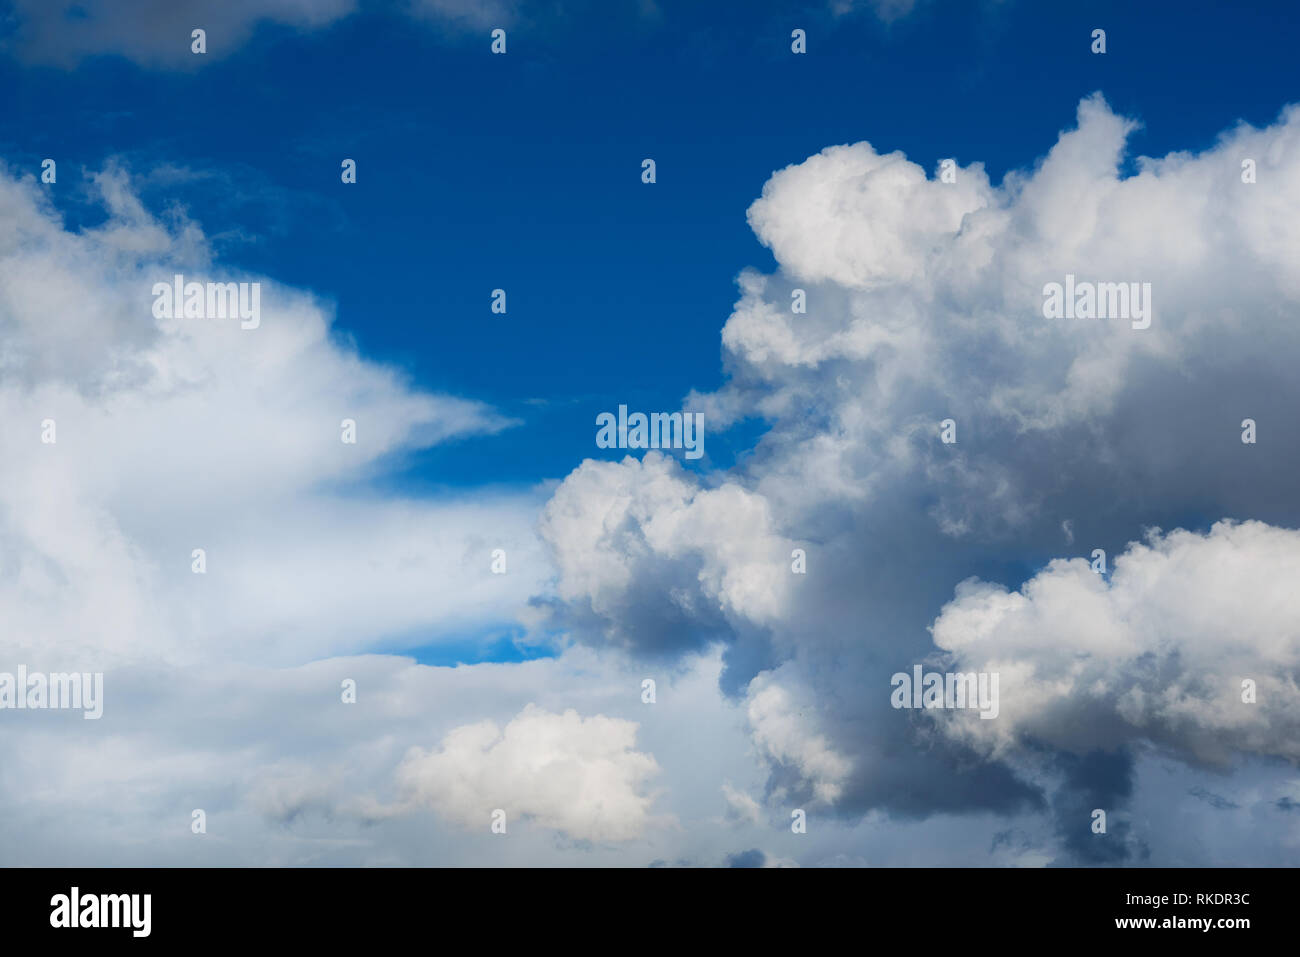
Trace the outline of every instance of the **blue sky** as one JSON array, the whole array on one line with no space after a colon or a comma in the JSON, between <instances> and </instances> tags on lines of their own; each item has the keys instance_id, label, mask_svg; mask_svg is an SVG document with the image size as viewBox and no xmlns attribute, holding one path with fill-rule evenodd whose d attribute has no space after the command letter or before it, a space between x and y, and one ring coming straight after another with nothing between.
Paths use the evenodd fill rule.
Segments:
<instances>
[{"instance_id":1,"label":"blue sky","mask_svg":"<svg viewBox=\"0 0 1300 957\"><path fill-rule=\"evenodd\" d=\"M1286 31L1271 28L1282 4L1199 13L1182 3L925 3L905 18L884 24L866 11L837 18L818 4L663 3L649 16L632 5L585 5L511 29L507 56L491 56L484 30L450 30L408 20L381 4L314 33L263 25L247 44L195 71L150 71L115 56L92 57L74 72L2 62L4 154L13 166L35 168L44 156L58 157L65 182L117 155L139 173L164 164L188 169L195 179L162 181L145 192L148 202L180 202L216 242L222 261L298 285L337 305L337 325L367 356L401 365L420 386L479 398L527 425L417 454L399 483L414 489L560 479L584 457L616 457L593 446L595 414L615 408L677 408L689 390L709 391L723 382L717 334L736 298L734 277L746 265L769 271L774 263L743 217L770 174L827 146L869 140L879 151L899 150L931 172L943 156L984 163L992 179L1034 162L1083 96L1101 89L1115 110L1145 124L1129 141L1135 154L1204 147L1239 119L1261 126L1274 119L1292 84ZM762 431L754 422L706 442L707 464L725 466ZM809 55L791 55L788 36L795 26L809 31ZM1091 55L1088 35L1098 25L1108 30L1108 54ZM488 312L491 289L507 289L508 316ZM355 187L338 180L343 156L360 164ZM639 182L644 157L658 162L658 183ZM74 198L62 190L55 201L76 224Z\"/></svg>"}]
</instances>

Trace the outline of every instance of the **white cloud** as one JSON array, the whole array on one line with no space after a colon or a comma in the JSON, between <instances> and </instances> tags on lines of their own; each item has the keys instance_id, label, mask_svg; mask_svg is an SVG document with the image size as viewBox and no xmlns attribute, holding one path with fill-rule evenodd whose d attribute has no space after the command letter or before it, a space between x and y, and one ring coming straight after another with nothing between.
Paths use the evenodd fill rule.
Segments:
<instances>
[{"instance_id":1,"label":"white cloud","mask_svg":"<svg viewBox=\"0 0 1300 957\"><path fill-rule=\"evenodd\" d=\"M791 542L778 536L766 501L733 483L705 490L671 458L652 451L640 460L628 456L621 463L586 461L563 482L544 509L539 527L542 538L552 550L559 573L556 592L564 601L583 602L608 625L610 641L632 647L671 647L676 640L687 646L693 639L687 634L664 638L665 622L695 618L710 620L721 617L763 623L780 617L789 591ZM651 581L661 582L651 601L641 602ZM660 580L659 569L679 566L672 579Z\"/></svg>"},{"instance_id":2,"label":"white cloud","mask_svg":"<svg viewBox=\"0 0 1300 957\"><path fill-rule=\"evenodd\" d=\"M434 751L413 750L396 772L408 800L428 805L467 828L489 831L495 809L505 810L507 822L522 817L580 840L600 842L634 840L654 821L650 810L655 797L645 789L661 770L652 756L634 750L637 726L633 722L597 715L584 718L572 709L558 715L530 705L503 728L490 720L455 728Z\"/></svg>"},{"instance_id":3,"label":"white cloud","mask_svg":"<svg viewBox=\"0 0 1300 957\"><path fill-rule=\"evenodd\" d=\"M726 818L731 821L744 822L756 825L760 823L762 818L762 809L760 804L748 794L732 786L730 782L724 782L722 789L726 805Z\"/></svg>"},{"instance_id":4,"label":"white cloud","mask_svg":"<svg viewBox=\"0 0 1300 957\"><path fill-rule=\"evenodd\" d=\"M434 668L391 655L354 655L276 669L215 663L202 668L122 665L105 673L105 714L98 723L55 712L3 713L12 733L0 736L0 795L7 860L15 864L126 865L138 864L347 865L645 865L655 860L715 861L740 841L754 843L771 830L744 821L718 827L718 790L727 779L749 787L759 770L748 753L740 713L717 692L718 657L695 660L669 674L659 673L659 704L646 706L639 697L640 670L619 657L574 646L555 658ZM512 791L466 824L423 790L421 756L434 758L457 730L488 721L500 728L502 739L457 767L483 787ZM490 834L488 814L499 805L508 812L508 840ZM415 785L404 789L400 770L415 748ZM356 681L357 703L342 704L339 687L344 677ZM193 808L207 811L208 834L190 833ZM536 742L544 742L550 765L534 766ZM534 739L507 729L526 711L536 718L518 723ZM597 815L588 802L616 797ZM54 830L39 825L53 816L67 824ZM603 837L588 829L590 820L602 822ZM525 820L528 809L548 816Z\"/></svg>"},{"instance_id":5,"label":"white cloud","mask_svg":"<svg viewBox=\"0 0 1300 957\"><path fill-rule=\"evenodd\" d=\"M836 751L816 727L816 713L806 701L800 701L790 689L781 685L775 678L763 674L750 685L746 709L755 744L772 763L792 766L812 789L813 796L820 802L833 803L839 798L851 767L850 760Z\"/></svg>"},{"instance_id":6,"label":"white cloud","mask_svg":"<svg viewBox=\"0 0 1300 957\"><path fill-rule=\"evenodd\" d=\"M851 146L833 146L804 161L773 174L748 212L749 224L792 279L815 281L830 280L845 286L870 287L880 283L921 280L930 259L958 232L966 215L988 205L992 194L980 164L963 170L954 185L932 178L898 151L880 156L867 142Z\"/></svg>"},{"instance_id":7,"label":"white cloud","mask_svg":"<svg viewBox=\"0 0 1300 957\"><path fill-rule=\"evenodd\" d=\"M531 492L477 496L474 502L384 498L367 491L369 481L405 453L463 436L496 432L512 424L481 403L417 390L397 371L365 360L331 333L331 316L311 296L260 277L233 275L214 262L199 228L181 216L162 222L141 206L124 171L113 166L93 179L110 217L100 226L81 231L66 230L32 178L0 177L0 331L4 338L0 414L10 426L0 498L0 541L4 543L0 606L10 626L0 651L90 664L126 658L196 662L216 658L285 663L402 640L418 644L504 622L545 584L549 569L532 530L538 498ZM236 321L153 318L152 286L179 271L191 278L262 282L262 325L244 331ZM491 551L506 548L509 574L490 574ZM357 444L339 441L344 417L357 422ZM190 572L195 548L207 551L207 574ZM56 443L41 442L45 419L54 419Z\"/></svg>"},{"instance_id":8,"label":"white cloud","mask_svg":"<svg viewBox=\"0 0 1300 957\"><path fill-rule=\"evenodd\" d=\"M1092 571L1086 559L1056 560L1017 591L973 580L962 584L933 626L936 645L952 653L955 670L999 673L1001 712L994 721L956 712L942 712L944 729L984 749L1002 753L1034 740L1081 754L1144 740L1187 760L1223 766L1239 753L1300 761L1300 595L1292 585L1300 571L1300 532L1254 522L1218 523L1204 536L1181 530L1152 536L1117 557L1109 580ZM1243 703L1243 679L1256 683L1257 702Z\"/></svg>"}]
</instances>

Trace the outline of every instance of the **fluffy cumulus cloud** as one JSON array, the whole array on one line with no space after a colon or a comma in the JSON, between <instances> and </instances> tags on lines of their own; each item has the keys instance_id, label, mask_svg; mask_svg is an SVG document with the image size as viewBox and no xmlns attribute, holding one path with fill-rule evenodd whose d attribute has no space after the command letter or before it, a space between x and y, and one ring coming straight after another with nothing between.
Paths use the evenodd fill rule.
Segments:
<instances>
[{"instance_id":1,"label":"fluffy cumulus cloud","mask_svg":"<svg viewBox=\"0 0 1300 957\"><path fill-rule=\"evenodd\" d=\"M973 580L962 584L934 624L935 644L951 653L955 670L999 673L1002 708L998 720L959 720L965 716L950 712L949 731L974 739L982 749L1006 752L1032 740L1081 755L1129 742L1147 742L1188 761L1223 767L1241 752L1300 762L1300 595L1292 585L1300 571L1300 532L1252 522L1237 524L1222 522L1203 535L1182 531L1152 535L1118 557L1108 579L1093 571L1087 559L1056 560L1014 592L1000 586Z\"/></svg>"},{"instance_id":2,"label":"fluffy cumulus cloud","mask_svg":"<svg viewBox=\"0 0 1300 957\"><path fill-rule=\"evenodd\" d=\"M601 842L629 840L640 836L650 822L653 797L646 786L661 771L653 757L635 750L636 724L599 715L585 719L572 710L557 715L529 705L502 729L490 720L456 728L432 751L413 750L398 769L397 778L409 801L426 804L468 828L488 828L496 811L503 811L507 829L512 816L523 816L576 839Z\"/></svg>"},{"instance_id":3,"label":"fluffy cumulus cloud","mask_svg":"<svg viewBox=\"0 0 1300 957\"><path fill-rule=\"evenodd\" d=\"M1300 510L1288 477L1297 469L1300 338L1300 109L1290 107L1268 128L1234 127L1204 152L1129 158L1125 142L1137 125L1092 95L1041 158L994 184L979 164L956 168L955 182L867 143L833 147L773 175L749 211L749 223L780 265L776 273L743 272L737 306L721 332L729 381L718 391L689 397L714 431L758 414L768 427L752 454L724 473L684 473L648 454L641 463L584 464L556 491L541 529L559 566L558 592L587 639L647 655L725 643L724 689L746 707L754 750L769 767L767 801L820 801L852 820L877 808L901 818L944 811L1048 811L1065 855L1088 856L1071 836L1077 802L1137 800L1136 751L1146 743L1195 767L1295 759L1295 614L1280 584L1294 573L1291 541ZM888 705L891 673L942 663L1003 673L1001 718L945 721ZM1045 289L1069 282L1150 284L1150 318L1046 318ZM1117 558L1111 578L1097 577L1083 557L1099 546ZM1257 680L1260 704L1240 703L1240 678ZM1242 443L1243 419L1254 419L1268 440ZM790 548L807 546L807 574L791 570ZM794 290L806 293L807 314L791 311ZM940 441L940 422L952 419L956 442ZM1134 545L1148 527L1179 529ZM1135 835L1121 855L1149 852ZM1258 181L1242 181L1248 158Z\"/></svg>"},{"instance_id":4,"label":"fluffy cumulus cloud","mask_svg":"<svg viewBox=\"0 0 1300 957\"><path fill-rule=\"evenodd\" d=\"M989 183L980 166L973 166L953 184L928 178L925 171L898 152L880 155L867 144L830 147L800 164L778 172L765 184L762 196L748 209L748 222L765 245L771 248L790 277L813 281L830 280L847 287L865 287L921 280L932 254L939 251L942 240L959 232L965 215L989 204ZM827 222L835 222L836 229L825 229Z\"/></svg>"},{"instance_id":5,"label":"fluffy cumulus cloud","mask_svg":"<svg viewBox=\"0 0 1300 957\"><path fill-rule=\"evenodd\" d=\"M698 645L701 632L713 633L732 625L778 620L784 611L790 587L788 569L792 543L776 535L768 503L735 482L713 488L700 488L671 457L651 452L641 460L629 457L618 463L585 462L565 482L547 504L540 519L541 533L552 546L554 559L559 568L558 595L577 614L594 623L608 643L655 653Z\"/></svg>"}]
</instances>

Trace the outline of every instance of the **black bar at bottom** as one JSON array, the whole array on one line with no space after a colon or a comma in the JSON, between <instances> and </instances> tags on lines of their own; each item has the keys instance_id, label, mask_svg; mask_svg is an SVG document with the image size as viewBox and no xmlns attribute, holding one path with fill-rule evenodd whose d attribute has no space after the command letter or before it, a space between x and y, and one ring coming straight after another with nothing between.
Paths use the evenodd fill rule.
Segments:
<instances>
[{"instance_id":1,"label":"black bar at bottom","mask_svg":"<svg viewBox=\"0 0 1300 957\"><path fill-rule=\"evenodd\" d=\"M852 934L853 940L966 946L1028 940L1069 942L1100 939L1142 945L1202 943L1219 947L1287 940L1293 942L1298 928L1293 869L838 869L834 870L342 869L37 869L0 869L0 921L6 942L130 946L279 942L337 947L350 941L369 944L414 934L431 946L463 949L464 943L505 944L515 937L534 946L565 937L616 950L640 940L674 946L714 938L732 946L749 939L772 945L783 935L804 943L799 949L825 948L828 935Z\"/></svg>"}]
</instances>

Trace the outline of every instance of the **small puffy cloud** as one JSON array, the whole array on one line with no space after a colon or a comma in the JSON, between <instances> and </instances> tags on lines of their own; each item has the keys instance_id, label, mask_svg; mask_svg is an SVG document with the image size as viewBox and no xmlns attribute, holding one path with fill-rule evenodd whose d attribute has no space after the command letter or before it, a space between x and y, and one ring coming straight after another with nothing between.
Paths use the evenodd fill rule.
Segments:
<instances>
[{"instance_id":1,"label":"small puffy cloud","mask_svg":"<svg viewBox=\"0 0 1300 957\"><path fill-rule=\"evenodd\" d=\"M637 726L634 722L597 715L585 718L570 708L560 715L529 705L503 728L491 720L463 726L450 731L435 750L413 749L396 772L399 785L408 801L429 806L468 829L489 829L493 810L504 809L508 822L522 817L576 839L597 842L619 842L639 839L654 820L650 810L655 798L645 788L661 771L653 756L634 750Z\"/></svg>"},{"instance_id":2,"label":"small puffy cloud","mask_svg":"<svg viewBox=\"0 0 1300 957\"><path fill-rule=\"evenodd\" d=\"M748 212L749 224L761 241L769 247L791 279L815 281L828 280L847 286L869 288L886 283L920 279L930 262L959 233L966 215L989 205L993 196L981 165L961 170L956 184L941 183L899 152L880 155L866 142L848 146L833 146L804 161L773 174Z\"/></svg>"}]
</instances>

